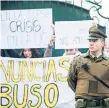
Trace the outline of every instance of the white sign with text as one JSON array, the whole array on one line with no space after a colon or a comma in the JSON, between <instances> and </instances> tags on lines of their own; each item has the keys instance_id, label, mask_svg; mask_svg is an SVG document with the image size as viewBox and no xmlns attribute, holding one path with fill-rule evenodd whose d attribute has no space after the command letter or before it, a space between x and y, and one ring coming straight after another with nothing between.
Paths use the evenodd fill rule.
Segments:
<instances>
[{"instance_id":1,"label":"white sign with text","mask_svg":"<svg viewBox=\"0 0 109 108\"><path fill-rule=\"evenodd\" d=\"M31 9L29 10L13 10L1 11L0 15L1 19L1 41L1 48L4 49L9 49L26 48L46 48L50 39L50 36L52 31L51 27L52 21L52 9Z\"/></svg>"},{"instance_id":2,"label":"white sign with text","mask_svg":"<svg viewBox=\"0 0 109 108\"><path fill-rule=\"evenodd\" d=\"M88 41L87 39L89 35L88 31L92 24L92 20L85 20L83 21L64 21L56 22L55 25L55 29L56 39L55 48L58 49L64 49L79 48L88 48Z\"/></svg>"},{"instance_id":3,"label":"white sign with text","mask_svg":"<svg viewBox=\"0 0 109 108\"><path fill-rule=\"evenodd\" d=\"M2 76L0 79L0 89L1 87L0 93L1 99L0 108L46 108L66 108L74 108L75 102L75 95L74 93L68 85L67 81L68 71L68 70L70 63L74 56L69 57L65 56L67 57L56 57L50 58L52 57L46 58L25 59L7 58L1 58L0 63L0 76Z\"/></svg>"}]
</instances>

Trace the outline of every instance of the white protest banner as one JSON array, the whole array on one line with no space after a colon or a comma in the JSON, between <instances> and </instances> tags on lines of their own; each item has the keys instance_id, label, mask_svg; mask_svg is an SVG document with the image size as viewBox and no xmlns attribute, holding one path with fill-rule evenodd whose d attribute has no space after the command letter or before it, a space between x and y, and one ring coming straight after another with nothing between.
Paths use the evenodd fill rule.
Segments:
<instances>
[{"instance_id":1,"label":"white protest banner","mask_svg":"<svg viewBox=\"0 0 109 108\"><path fill-rule=\"evenodd\" d=\"M64 49L79 48L88 48L88 42L87 37L88 39L89 34L88 32L90 27L92 26L92 22L94 21L90 20L85 20L83 21L64 21L56 22L55 25L55 32L56 36L55 47L57 49Z\"/></svg>"},{"instance_id":2,"label":"white protest banner","mask_svg":"<svg viewBox=\"0 0 109 108\"><path fill-rule=\"evenodd\" d=\"M1 11L0 15L1 19L1 39L2 41L0 42L1 44L1 48L4 49L9 49L26 48L46 48L48 44L49 40L50 42L50 38L52 31L51 27L52 21L52 9L32 9L28 10L29 9L25 10L11 10Z\"/></svg>"},{"instance_id":3,"label":"white protest banner","mask_svg":"<svg viewBox=\"0 0 109 108\"><path fill-rule=\"evenodd\" d=\"M55 58L50 58L30 59L26 59L6 58L1 58L0 63L0 76L2 76L0 80L0 89L1 87L0 93L1 99L2 99L0 107L3 108L3 107L10 108L32 108L30 107L39 108L62 108L62 105L65 105L66 102L67 104L67 106L72 103L71 107L68 108L72 108L74 104L74 94L72 90L68 87L67 81L68 69L70 62L71 61L73 57L57 57ZM60 106L61 104L61 107L58 106Z\"/></svg>"},{"instance_id":4,"label":"white protest banner","mask_svg":"<svg viewBox=\"0 0 109 108\"><path fill-rule=\"evenodd\" d=\"M109 48L109 22L106 26L106 33L107 37L106 40L106 44Z\"/></svg>"}]
</instances>

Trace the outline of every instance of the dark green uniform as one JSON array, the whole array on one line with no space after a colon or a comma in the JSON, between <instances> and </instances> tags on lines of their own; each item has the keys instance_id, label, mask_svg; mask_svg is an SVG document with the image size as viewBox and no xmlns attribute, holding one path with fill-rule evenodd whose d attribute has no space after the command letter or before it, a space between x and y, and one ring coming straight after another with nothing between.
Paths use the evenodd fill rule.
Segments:
<instances>
[{"instance_id":1,"label":"dark green uniform","mask_svg":"<svg viewBox=\"0 0 109 108\"><path fill-rule=\"evenodd\" d=\"M102 55L97 58L92 57L89 51L88 53L83 55L84 56L74 58L70 65L68 77L68 83L71 89L75 92L76 104L76 108L109 108L109 88L107 87L99 81L99 80L92 76L93 75L97 76L97 77L108 85L109 85L109 58L107 58L102 52Z\"/></svg>"}]
</instances>

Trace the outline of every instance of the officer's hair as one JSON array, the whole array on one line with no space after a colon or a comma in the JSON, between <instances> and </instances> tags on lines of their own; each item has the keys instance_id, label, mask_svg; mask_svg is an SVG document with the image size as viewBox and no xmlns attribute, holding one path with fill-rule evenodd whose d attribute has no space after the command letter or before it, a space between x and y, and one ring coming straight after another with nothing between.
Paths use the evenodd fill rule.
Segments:
<instances>
[{"instance_id":1,"label":"officer's hair","mask_svg":"<svg viewBox=\"0 0 109 108\"><path fill-rule=\"evenodd\" d=\"M104 47L105 45L105 38L101 38L101 39L104 43Z\"/></svg>"},{"instance_id":2,"label":"officer's hair","mask_svg":"<svg viewBox=\"0 0 109 108\"><path fill-rule=\"evenodd\" d=\"M100 39L105 43L105 39L103 38Z\"/></svg>"}]
</instances>

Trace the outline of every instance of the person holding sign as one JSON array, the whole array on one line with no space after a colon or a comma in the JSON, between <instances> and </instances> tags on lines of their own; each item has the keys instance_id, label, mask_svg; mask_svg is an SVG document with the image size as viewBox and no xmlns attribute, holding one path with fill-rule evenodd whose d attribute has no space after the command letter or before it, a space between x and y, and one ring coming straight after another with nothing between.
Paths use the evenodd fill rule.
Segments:
<instances>
[{"instance_id":1,"label":"person holding sign","mask_svg":"<svg viewBox=\"0 0 109 108\"><path fill-rule=\"evenodd\" d=\"M34 49L30 48L25 48L27 49L23 49L21 53L21 56L24 58L38 58L42 57L38 48ZM50 44L48 44L48 46L45 51L44 53L44 57L52 57L52 46L55 39L55 37L56 36L52 35L50 40Z\"/></svg>"},{"instance_id":2,"label":"person holding sign","mask_svg":"<svg viewBox=\"0 0 109 108\"><path fill-rule=\"evenodd\" d=\"M75 92L76 106L76 108L109 108L109 59L104 53L102 50L104 46L105 42L105 38L107 38L108 37L97 28L95 27L91 27L89 30L89 34L90 34L88 38L89 42L89 51L85 54L81 56L75 57L71 63L70 65L69 72L67 80L70 88Z\"/></svg>"},{"instance_id":3,"label":"person holding sign","mask_svg":"<svg viewBox=\"0 0 109 108\"><path fill-rule=\"evenodd\" d=\"M52 35L50 39L50 44L49 42L48 46L45 51L44 54L41 54L39 50L39 48L30 48L20 49L16 49L16 51L14 51L14 49L1 50L1 53L0 53L2 57L8 57L6 56L17 58L40 58L44 56L45 57L52 57L52 48L55 38L55 37L56 36ZM53 31L53 33L54 35L54 31L53 26L55 25L52 25L51 27Z\"/></svg>"},{"instance_id":4,"label":"person holding sign","mask_svg":"<svg viewBox=\"0 0 109 108\"><path fill-rule=\"evenodd\" d=\"M55 35L52 35L50 39L50 43L49 43L47 48L46 49L44 53L44 57L52 57L52 47L55 41Z\"/></svg>"},{"instance_id":5,"label":"person holding sign","mask_svg":"<svg viewBox=\"0 0 109 108\"><path fill-rule=\"evenodd\" d=\"M56 39L55 34L55 27L56 26L52 25L51 26L53 33L53 34L50 39L50 44L49 44L47 49L46 50L44 54L44 57L52 57L52 47L55 42L55 37ZM74 48L70 49L65 49L63 56L69 55L73 55L78 56L76 55L81 55L81 51L80 53L79 50L77 48Z\"/></svg>"},{"instance_id":6,"label":"person holding sign","mask_svg":"<svg viewBox=\"0 0 109 108\"><path fill-rule=\"evenodd\" d=\"M51 25L52 31L52 36L50 38L50 44L49 42L48 46L45 51L44 56L45 57L52 57L52 48L55 41L55 31L54 24Z\"/></svg>"},{"instance_id":7,"label":"person holding sign","mask_svg":"<svg viewBox=\"0 0 109 108\"><path fill-rule=\"evenodd\" d=\"M25 58L38 58L42 57L40 53L39 49L35 48L37 49L28 48L27 49L23 49L21 53L21 56ZM55 39L55 37L56 36L52 35L50 40L50 44L48 44L48 46L45 51L44 53L44 57L52 57L52 46Z\"/></svg>"}]
</instances>

